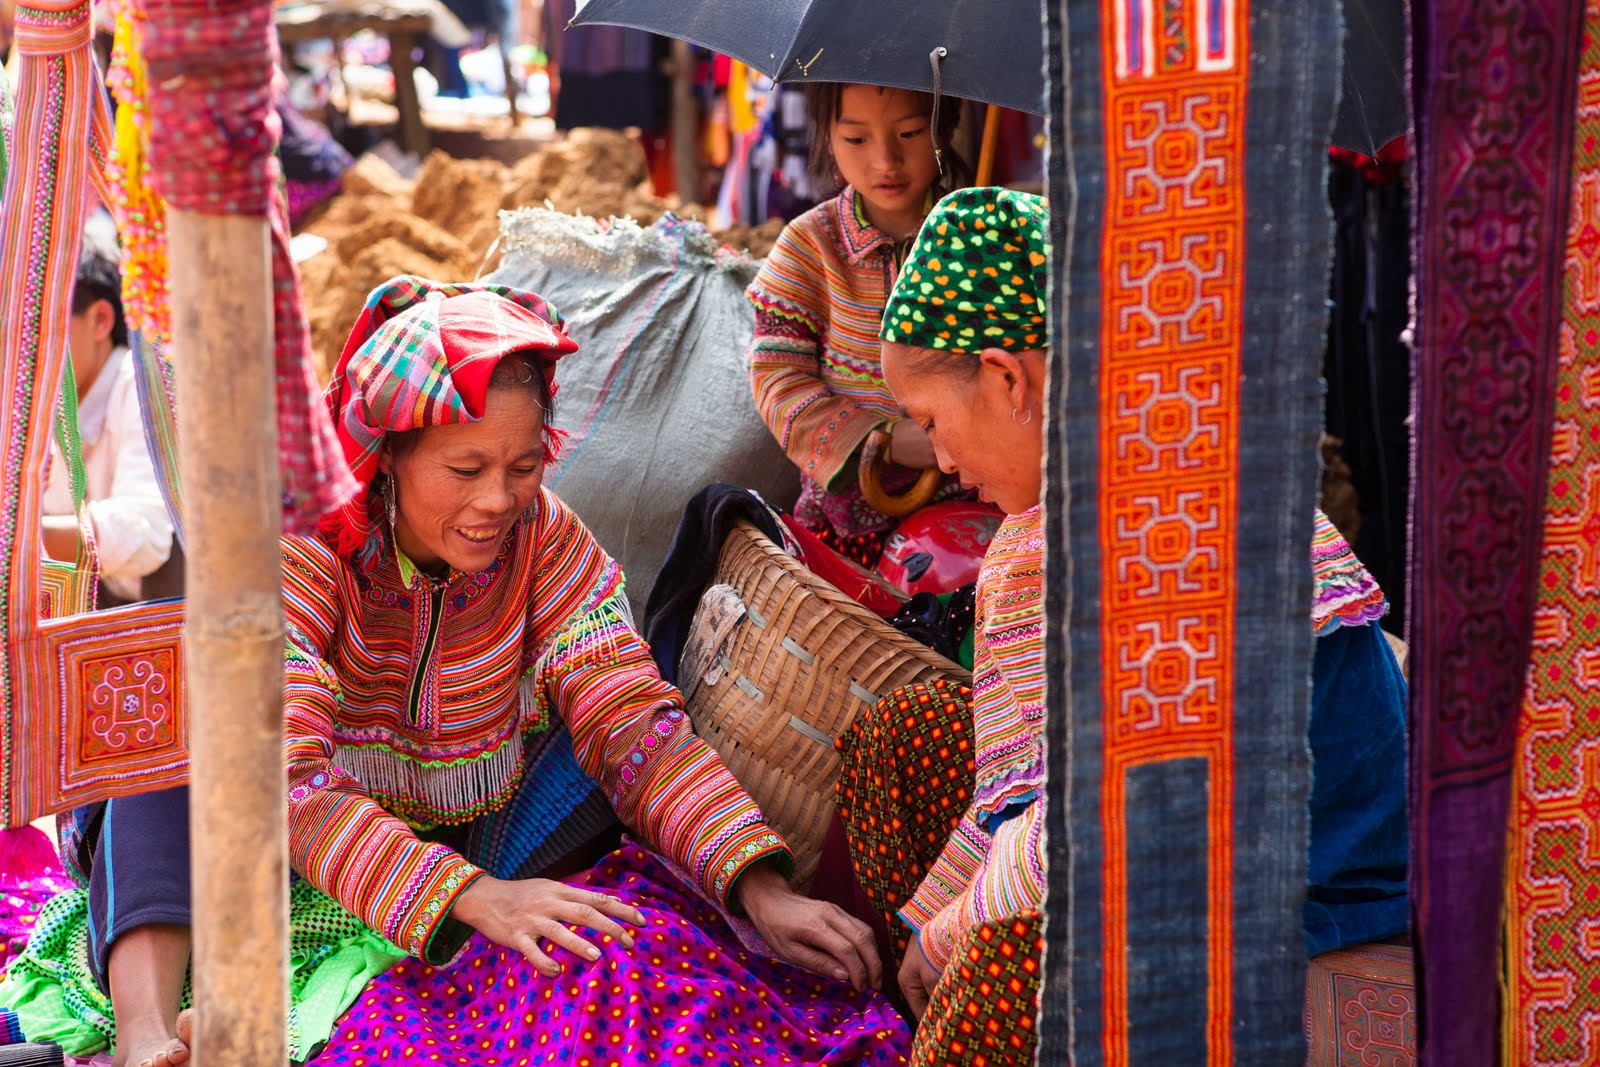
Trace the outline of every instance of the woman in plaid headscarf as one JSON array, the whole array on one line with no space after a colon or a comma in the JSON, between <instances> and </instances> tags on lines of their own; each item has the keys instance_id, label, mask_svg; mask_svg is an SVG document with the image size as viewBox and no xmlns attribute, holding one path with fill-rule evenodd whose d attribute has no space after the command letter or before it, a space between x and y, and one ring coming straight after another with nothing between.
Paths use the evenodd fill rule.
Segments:
<instances>
[{"instance_id":1,"label":"woman in plaid headscarf","mask_svg":"<svg viewBox=\"0 0 1600 1067\"><path fill-rule=\"evenodd\" d=\"M358 495L325 518L317 535L284 539L287 642L285 701L290 860L296 874L293 1056L319 1062L570 1063L604 1048L607 1062L898 1063L909 1036L888 1002L868 990L882 975L869 930L835 907L798 896L784 881L791 855L716 754L691 731L679 692L662 680L630 619L621 572L570 510L540 485L560 438L549 424L556 362L576 349L555 311L533 294L497 285L448 285L399 277L373 293L338 365L327 396ZM188 1055L172 1029L187 951L187 916L169 910L183 890L150 870L171 854L185 823L113 800L92 863L103 890L73 913L92 933L92 978L65 998L45 974L72 916L41 919L49 933L24 956L25 1000L104 1004L103 986L165 1014L165 1028L130 1015L118 1056L125 1062L177 1063ZM154 884L169 907L155 928L140 923ZM619 818L639 841L609 852Z\"/></svg>"}]
</instances>

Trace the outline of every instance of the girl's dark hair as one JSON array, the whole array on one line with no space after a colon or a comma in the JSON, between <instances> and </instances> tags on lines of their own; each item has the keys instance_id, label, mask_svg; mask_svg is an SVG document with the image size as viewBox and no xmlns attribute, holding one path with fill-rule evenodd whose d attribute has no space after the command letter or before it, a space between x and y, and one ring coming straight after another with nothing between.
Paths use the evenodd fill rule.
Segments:
<instances>
[{"instance_id":1,"label":"girl's dark hair","mask_svg":"<svg viewBox=\"0 0 1600 1067\"><path fill-rule=\"evenodd\" d=\"M534 397L544 413L545 425L549 425L554 416L554 406L549 384L544 373L539 358L531 352L516 352L503 357L491 373L488 388L492 390L503 388L525 391ZM387 434L386 443L392 455L404 455L415 449L423 428Z\"/></svg>"},{"instance_id":2,"label":"girl's dark hair","mask_svg":"<svg viewBox=\"0 0 1600 1067\"><path fill-rule=\"evenodd\" d=\"M851 83L825 82L808 82L804 86L807 115L813 130L809 169L819 188L837 191L839 183L831 147L831 135L842 111L842 93ZM975 175L971 165L953 149L953 137L959 125L965 102L958 98L946 97L941 101L938 128L933 131L933 143L942 152L943 172L935 183L936 197L971 184ZM908 90L923 99L931 116L933 97L927 92ZM877 87L880 93L889 91L887 87Z\"/></svg>"}]
</instances>

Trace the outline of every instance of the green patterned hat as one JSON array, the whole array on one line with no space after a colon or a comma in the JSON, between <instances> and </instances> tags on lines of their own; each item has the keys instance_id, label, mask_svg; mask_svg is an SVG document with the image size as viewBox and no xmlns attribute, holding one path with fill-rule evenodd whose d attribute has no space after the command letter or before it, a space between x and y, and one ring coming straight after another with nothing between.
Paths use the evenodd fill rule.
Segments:
<instances>
[{"instance_id":1,"label":"green patterned hat","mask_svg":"<svg viewBox=\"0 0 1600 1067\"><path fill-rule=\"evenodd\" d=\"M975 355L990 346L1017 352L1046 347L1048 284L1048 206L1042 197L994 187L960 189L944 197L928 216L905 262L884 313L880 339L915 346Z\"/></svg>"}]
</instances>

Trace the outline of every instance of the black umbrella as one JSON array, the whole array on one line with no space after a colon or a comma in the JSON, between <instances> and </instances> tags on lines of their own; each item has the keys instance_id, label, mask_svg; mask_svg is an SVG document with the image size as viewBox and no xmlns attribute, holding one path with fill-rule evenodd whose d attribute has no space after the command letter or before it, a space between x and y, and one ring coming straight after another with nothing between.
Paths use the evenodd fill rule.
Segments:
<instances>
[{"instance_id":1,"label":"black umbrella","mask_svg":"<svg viewBox=\"0 0 1600 1067\"><path fill-rule=\"evenodd\" d=\"M781 82L818 81L863 83L943 93L1035 113L1044 113L1040 0L924 0L899 4L882 0L589 0L572 24L609 24L641 29L684 40L730 56ZM1372 155L1406 130L1406 97L1403 73L1405 41L1402 0L1343 0L1346 25L1344 85L1332 143Z\"/></svg>"},{"instance_id":2,"label":"black umbrella","mask_svg":"<svg viewBox=\"0 0 1600 1067\"><path fill-rule=\"evenodd\" d=\"M1042 15L1038 0L921 0L907 5L868 0L591 0L574 18L573 25L607 24L624 26L682 39L732 57L778 81L849 82L931 91L1040 114L1044 112ZM938 86L929 56L940 48Z\"/></svg>"},{"instance_id":3,"label":"black umbrella","mask_svg":"<svg viewBox=\"0 0 1600 1067\"><path fill-rule=\"evenodd\" d=\"M1384 145L1407 132L1407 96L1404 75L1406 42L1403 0L1342 0L1345 23L1345 50L1341 100L1332 139L1333 144L1375 157Z\"/></svg>"}]
</instances>

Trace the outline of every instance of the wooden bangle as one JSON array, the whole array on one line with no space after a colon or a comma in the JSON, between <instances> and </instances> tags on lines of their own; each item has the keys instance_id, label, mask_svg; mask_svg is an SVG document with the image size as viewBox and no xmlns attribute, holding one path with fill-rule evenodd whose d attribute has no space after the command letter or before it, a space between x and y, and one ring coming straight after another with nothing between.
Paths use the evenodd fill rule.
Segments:
<instances>
[{"instance_id":1,"label":"wooden bangle","mask_svg":"<svg viewBox=\"0 0 1600 1067\"><path fill-rule=\"evenodd\" d=\"M864 499L872 508L892 518L903 518L926 506L937 493L941 479L940 471L930 468L922 471L916 483L904 495L894 496L884 490L881 477L884 458L890 453L891 433L884 429L876 429L870 432L863 447L858 469L858 481Z\"/></svg>"}]
</instances>

